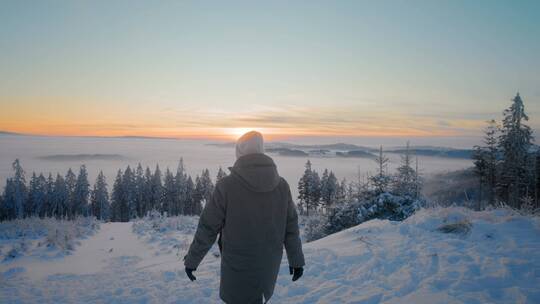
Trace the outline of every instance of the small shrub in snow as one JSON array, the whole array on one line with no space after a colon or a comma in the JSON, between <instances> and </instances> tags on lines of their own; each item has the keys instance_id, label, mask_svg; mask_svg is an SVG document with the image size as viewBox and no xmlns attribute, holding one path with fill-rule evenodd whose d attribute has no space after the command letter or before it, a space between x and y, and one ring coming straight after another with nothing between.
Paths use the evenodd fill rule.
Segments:
<instances>
[{"instance_id":1,"label":"small shrub in snow","mask_svg":"<svg viewBox=\"0 0 540 304\"><path fill-rule=\"evenodd\" d=\"M358 200L348 203L339 205L332 210L327 216L323 223L311 225L307 227L310 231L308 241L316 240L330 234L352 227L369 220L374 219L386 219L396 221L402 221L411 215L425 203L422 200L413 198L409 196L398 196L388 193L383 193L366 200Z\"/></svg>"},{"instance_id":2,"label":"small shrub in snow","mask_svg":"<svg viewBox=\"0 0 540 304\"><path fill-rule=\"evenodd\" d=\"M50 248L56 248L62 251L67 251L74 250L78 239L89 235L99 228L99 222L92 217L80 217L73 220L60 220L53 218L44 218L33 217L29 218L0 222L0 238L7 247L4 259L10 259L27 254L32 250L32 243L33 239L37 243L37 247L44 245Z\"/></svg>"},{"instance_id":3,"label":"small shrub in snow","mask_svg":"<svg viewBox=\"0 0 540 304\"><path fill-rule=\"evenodd\" d=\"M447 223L442 225L437 228L437 231L444 233L448 233L462 235L468 235L472 228L472 223L467 220L463 220L458 222L452 223Z\"/></svg>"}]
</instances>

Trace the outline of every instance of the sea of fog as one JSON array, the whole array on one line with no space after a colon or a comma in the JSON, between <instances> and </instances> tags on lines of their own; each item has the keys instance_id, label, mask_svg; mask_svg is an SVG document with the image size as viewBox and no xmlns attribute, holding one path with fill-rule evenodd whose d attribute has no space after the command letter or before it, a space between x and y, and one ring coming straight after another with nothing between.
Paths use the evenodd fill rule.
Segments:
<instances>
[{"instance_id":1,"label":"sea of fog","mask_svg":"<svg viewBox=\"0 0 540 304\"><path fill-rule=\"evenodd\" d=\"M18 136L0 134L0 188L4 188L6 178L12 175L11 163L18 157L27 174L27 180L33 171L47 174L51 172L64 174L71 167L76 174L80 165L85 164L88 170L91 185L101 169L105 173L110 190L118 169L125 169L127 165L134 167L140 162L144 167L150 166L153 170L158 163L163 173L166 168L176 171L179 159L182 157L188 172L193 178L205 168L209 169L214 178L219 166L225 169L232 165L235 160L234 148L209 145L209 141L193 140L132 138L64 137ZM313 167L321 173L326 168L332 170L339 179L356 180L360 171L363 175L375 171L376 165L372 159L360 158L310 157ZM427 177L431 174L462 169L472 166L471 160L418 156L420 173ZM278 171L290 184L295 196L297 183L304 170L304 165L309 157L294 157L271 154L278 167ZM77 155L80 154L93 154L116 155L110 159L90 160L66 159L54 156L59 155ZM399 165L400 155L387 154L390 160L389 168L390 173Z\"/></svg>"}]
</instances>

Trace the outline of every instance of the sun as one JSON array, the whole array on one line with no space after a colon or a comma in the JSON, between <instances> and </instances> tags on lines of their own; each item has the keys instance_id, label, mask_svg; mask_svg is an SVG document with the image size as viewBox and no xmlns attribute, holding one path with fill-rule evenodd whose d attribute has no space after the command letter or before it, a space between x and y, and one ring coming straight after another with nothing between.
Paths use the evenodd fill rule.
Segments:
<instances>
[{"instance_id":1,"label":"sun","mask_svg":"<svg viewBox=\"0 0 540 304\"><path fill-rule=\"evenodd\" d=\"M260 132L264 134L265 133L263 128L258 128L254 127L252 128L241 127L237 128L226 128L224 131L227 135L235 139L237 139L244 134L250 131L256 131Z\"/></svg>"}]
</instances>

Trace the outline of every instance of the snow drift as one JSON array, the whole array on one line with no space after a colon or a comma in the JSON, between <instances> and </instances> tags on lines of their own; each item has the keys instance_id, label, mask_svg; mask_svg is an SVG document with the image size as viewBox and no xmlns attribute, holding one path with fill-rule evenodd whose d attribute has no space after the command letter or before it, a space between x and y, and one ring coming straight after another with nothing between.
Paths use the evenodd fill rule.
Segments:
<instances>
[{"instance_id":1,"label":"snow drift","mask_svg":"<svg viewBox=\"0 0 540 304\"><path fill-rule=\"evenodd\" d=\"M373 220L304 245L307 266L303 278L293 284L284 258L275 291L270 303L540 303L540 221L537 217L523 216L506 209L477 212L460 208L421 209L405 221ZM208 254L196 273L197 281L191 282L184 276L181 258L187 250L184 246L165 251L175 237L181 242L187 242L193 235L194 224L181 218L173 220L155 218L132 227L132 223L103 223L97 234L82 241L73 254L64 258L69 267L49 266L51 261L35 257L33 263L25 264L16 259L0 263L0 302L45 303L219 303L219 256ZM92 266L71 271L72 266L86 263ZM47 276L34 275L37 268Z\"/></svg>"}]
</instances>

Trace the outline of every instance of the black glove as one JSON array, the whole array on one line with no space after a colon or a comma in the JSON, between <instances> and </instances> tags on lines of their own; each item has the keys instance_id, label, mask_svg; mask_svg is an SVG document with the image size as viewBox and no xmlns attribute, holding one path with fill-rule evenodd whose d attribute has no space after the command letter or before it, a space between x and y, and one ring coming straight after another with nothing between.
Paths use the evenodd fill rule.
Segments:
<instances>
[{"instance_id":1,"label":"black glove","mask_svg":"<svg viewBox=\"0 0 540 304\"><path fill-rule=\"evenodd\" d=\"M303 267L294 267L294 268L290 266L289 269L290 275L293 275L292 281L295 281L299 279L303 274Z\"/></svg>"},{"instance_id":2,"label":"black glove","mask_svg":"<svg viewBox=\"0 0 540 304\"><path fill-rule=\"evenodd\" d=\"M193 274L194 271L196 271L196 269L191 269L186 267L185 270L186 273L188 277L191 281L195 281L196 279L196 278Z\"/></svg>"}]
</instances>

